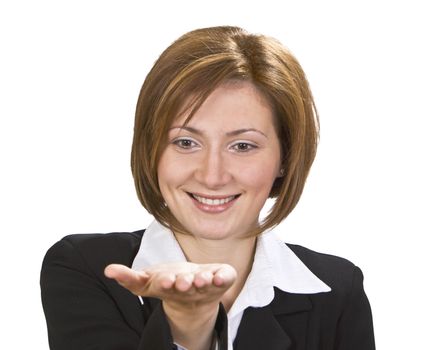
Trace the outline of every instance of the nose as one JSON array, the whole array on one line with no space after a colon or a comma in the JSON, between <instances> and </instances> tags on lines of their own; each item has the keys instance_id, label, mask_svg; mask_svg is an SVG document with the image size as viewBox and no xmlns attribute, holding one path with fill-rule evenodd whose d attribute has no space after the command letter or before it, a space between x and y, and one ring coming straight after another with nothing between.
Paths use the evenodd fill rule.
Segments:
<instances>
[{"instance_id":1,"label":"nose","mask_svg":"<svg viewBox=\"0 0 448 350\"><path fill-rule=\"evenodd\" d=\"M196 172L196 180L209 189L218 189L224 186L230 182L232 178L224 155L218 150L209 150L208 152L204 152L203 156L198 165Z\"/></svg>"}]
</instances>

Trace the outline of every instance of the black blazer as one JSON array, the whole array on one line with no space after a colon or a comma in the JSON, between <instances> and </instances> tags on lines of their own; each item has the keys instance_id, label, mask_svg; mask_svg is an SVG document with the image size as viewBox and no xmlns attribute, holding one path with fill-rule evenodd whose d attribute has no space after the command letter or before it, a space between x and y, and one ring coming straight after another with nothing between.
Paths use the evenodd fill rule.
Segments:
<instances>
[{"instance_id":1,"label":"black blazer","mask_svg":"<svg viewBox=\"0 0 448 350\"><path fill-rule=\"evenodd\" d=\"M42 302L47 322L50 349L58 350L172 350L172 340L170 330L159 299L145 297L145 304L141 305L139 299L114 281L105 277L103 273L105 267L112 262L131 266L140 244L144 230L129 233L93 234L67 236L50 248L44 259L41 275ZM332 292L313 294L292 294L276 289L274 299L270 305L260 308L250 308L245 310L234 344L234 350L370 350L375 349L370 306L362 285L363 278L361 270L347 260L338 257L317 253L298 245L288 245L310 270L331 288ZM222 350L227 348L227 319L222 306L215 326L219 336Z\"/></svg>"}]
</instances>

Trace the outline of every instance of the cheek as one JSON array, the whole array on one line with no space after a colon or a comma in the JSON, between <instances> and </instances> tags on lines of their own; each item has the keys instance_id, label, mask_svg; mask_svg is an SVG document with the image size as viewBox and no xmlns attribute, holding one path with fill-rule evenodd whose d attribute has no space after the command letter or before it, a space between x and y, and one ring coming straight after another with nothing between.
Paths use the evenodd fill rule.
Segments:
<instances>
[{"instance_id":1,"label":"cheek","mask_svg":"<svg viewBox=\"0 0 448 350\"><path fill-rule=\"evenodd\" d=\"M244 183L244 187L248 189L252 189L257 191L259 195L267 196L270 191L277 174L277 163L270 161L259 161L257 162L244 164L239 170L237 174L239 182Z\"/></svg>"},{"instance_id":2,"label":"cheek","mask_svg":"<svg viewBox=\"0 0 448 350\"><path fill-rule=\"evenodd\" d=\"M167 188L181 184L187 177L188 168L185 165L180 163L178 158L177 160L169 151L165 151L161 156L157 170L159 185L162 192L167 190Z\"/></svg>"}]
</instances>

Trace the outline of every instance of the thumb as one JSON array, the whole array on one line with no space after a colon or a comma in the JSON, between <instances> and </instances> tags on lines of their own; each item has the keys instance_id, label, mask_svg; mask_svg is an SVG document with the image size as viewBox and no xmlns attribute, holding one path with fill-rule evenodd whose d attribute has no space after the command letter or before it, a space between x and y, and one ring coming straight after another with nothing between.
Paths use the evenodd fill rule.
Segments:
<instances>
[{"instance_id":1,"label":"thumb","mask_svg":"<svg viewBox=\"0 0 448 350\"><path fill-rule=\"evenodd\" d=\"M110 264L105 268L104 272L105 276L111 279L115 279L119 284L129 290L133 293L139 296L139 293L145 286L149 278L149 277L146 273L139 271L135 271L124 265L118 264Z\"/></svg>"}]
</instances>

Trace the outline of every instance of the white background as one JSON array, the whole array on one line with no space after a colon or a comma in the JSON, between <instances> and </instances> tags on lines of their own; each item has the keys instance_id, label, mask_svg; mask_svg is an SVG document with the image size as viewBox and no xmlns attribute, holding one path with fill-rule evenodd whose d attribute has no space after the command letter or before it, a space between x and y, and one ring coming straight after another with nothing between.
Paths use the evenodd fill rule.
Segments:
<instances>
[{"instance_id":1,"label":"white background","mask_svg":"<svg viewBox=\"0 0 448 350\"><path fill-rule=\"evenodd\" d=\"M448 234L447 215L447 87L448 81L447 14L442 1L218 1L183 1L162 3L153 1L11 1L1 1L0 11L1 52L0 56L1 254L1 349L47 349L46 326L40 302L39 275L41 262L47 249L62 236L73 233L128 231L146 227L151 220L136 199L129 163L134 109L139 89L153 62L165 47L186 31L205 26L232 24L276 37L295 53L308 75L320 114L322 129L318 156L299 206L283 225L286 238L316 250L346 257L361 267L365 275L365 287L372 305L378 349L446 349L447 313L446 243L442 243L442 236Z\"/></svg>"}]
</instances>

